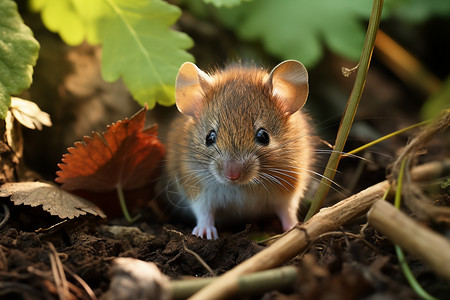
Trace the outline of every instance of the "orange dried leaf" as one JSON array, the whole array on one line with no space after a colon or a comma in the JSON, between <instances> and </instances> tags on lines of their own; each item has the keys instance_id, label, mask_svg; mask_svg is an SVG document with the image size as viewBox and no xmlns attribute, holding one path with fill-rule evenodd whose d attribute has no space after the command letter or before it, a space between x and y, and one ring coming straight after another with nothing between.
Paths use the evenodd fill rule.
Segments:
<instances>
[{"instance_id":1,"label":"orange dried leaf","mask_svg":"<svg viewBox=\"0 0 450 300\"><path fill-rule=\"evenodd\" d=\"M57 172L56 182L61 183L64 190L81 190L97 192L107 192L115 190L117 186L121 185L123 189L134 189L142 187L150 183L159 175L162 159L165 151L164 147L157 138L157 125L144 131L146 107L130 118L120 121L107 127L107 132L102 135L93 131L92 137L85 136L82 142L75 142L74 147L68 148L69 153L63 155L62 162L58 165L61 170Z\"/></svg>"}]
</instances>

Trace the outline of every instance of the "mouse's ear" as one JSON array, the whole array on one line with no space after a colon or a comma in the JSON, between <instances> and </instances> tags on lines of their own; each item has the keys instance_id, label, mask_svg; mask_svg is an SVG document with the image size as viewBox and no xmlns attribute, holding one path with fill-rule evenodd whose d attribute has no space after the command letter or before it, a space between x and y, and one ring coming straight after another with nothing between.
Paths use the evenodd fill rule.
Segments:
<instances>
[{"instance_id":1,"label":"mouse's ear","mask_svg":"<svg viewBox=\"0 0 450 300\"><path fill-rule=\"evenodd\" d=\"M308 94L308 74L306 69L303 64L295 60L287 60L277 65L271 72L269 76L269 81L272 86L272 95L279 101L281 106L287 114L292 114L301 109L306 102Z\"/></svg>"},{"instance_id":2,"label":"mouse's ear","mask_svg":"<svg viewBox=\"0 0 450 300\"><path fill-rule=\"evenodd\" d=\"M211 77L199 69L194 63L186 62L181 66L177 76L175 85L176 89L175 97L178 110L184 114L194 117L198 117L203 105L204 91Z\"/></svg>"}]
</instances>

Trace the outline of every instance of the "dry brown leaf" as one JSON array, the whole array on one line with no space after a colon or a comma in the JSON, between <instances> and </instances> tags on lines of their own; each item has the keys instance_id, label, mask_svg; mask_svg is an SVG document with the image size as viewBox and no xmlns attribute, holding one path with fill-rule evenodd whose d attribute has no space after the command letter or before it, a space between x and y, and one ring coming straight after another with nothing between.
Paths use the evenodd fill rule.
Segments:
<instances>
[{"instance_id":1,"label":"dry brown leaf","mask_svg":"<svg viewBox=\"0 0 450 300\"><path fill-rule=\"evenodd\" d=\"M161 164L165 150L163 146L157 137L157 126L148 129L144 129L147 108L145 107L131 118L123 120L109 126L104 134L93 132L92 137L85 136L82 142L76 142L74 147L68 149L69 153L63 155L62 162L58 165L60 169L57 173L58 177L54 180L62 184L62 188L66 190L82 190L103 193L115 190L119 184L125 190L137 189L147 185L160 175L161 169Z\"/></svg>"},{"instance_id":2,"label":"dry brown leaf","mask_svg":"<svg viewBox=\"0 0 450 300\"><path fill-rule=\"evenodd\" d=\"M6 183L0 186L0 197L10 197L11 201L16 205L28 205L34 207L41 205L43 210L48 212L63 219L67 218L71 219L83 215L89 214L103 218L106 218L105 214L96 206L92 203L82 198L64 191L57 186L42 182L19 182L15 183Z\"/></svg>"}]
</instances>

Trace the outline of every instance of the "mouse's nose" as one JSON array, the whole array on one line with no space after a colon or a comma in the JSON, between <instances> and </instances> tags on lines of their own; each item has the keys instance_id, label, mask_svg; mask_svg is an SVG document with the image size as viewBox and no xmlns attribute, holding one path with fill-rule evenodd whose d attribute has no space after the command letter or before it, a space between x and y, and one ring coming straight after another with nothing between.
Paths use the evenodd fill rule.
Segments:
<instances>
[{"instance_id":1,"label":"mouse's nose","mask_svg":"<svg viewBox=\"0 0 450 300\"><path fill-rule=\"evenodd\" d=\"M234 181L238 180L241 176L243 167L242 163L234 159L231 159L224 162L224 173L225 177L229 180Z\"/></svg>"}]
</instances>

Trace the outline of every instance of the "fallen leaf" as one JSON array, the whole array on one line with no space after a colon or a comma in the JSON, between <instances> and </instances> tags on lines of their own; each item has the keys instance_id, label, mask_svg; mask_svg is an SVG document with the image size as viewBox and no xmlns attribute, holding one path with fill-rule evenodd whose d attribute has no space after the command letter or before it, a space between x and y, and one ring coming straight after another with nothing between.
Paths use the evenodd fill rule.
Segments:
<instances>
[{"instance_id":1,"label":"fallen leaf","mask_svg":"<svg viewBox=\"0 0 450 300\"><path fill-rule=\"evenodd\" d=\"M84 137L82 142L76 142L74 147L68 149L69 153L63 155L62 162L58 165L61 170L57 172L56 182L61 183L64 190L80 190L96 192L109 192L120 186L125 190L141 188L154 181L160 173L162 160L165 151L164 147L157 138L157 126L144 130L147 107L145 107L132 117L108 126L107 132L102 135L94 132L92 137Z\"/></svg>"},{"instance_id":2,"label":"fallen leaf","mask_svg":"<svg viewBox=\"0 0 450 300\"><path fill-rule=\"evenodd\" d=\"M63 219L67 218L71 219L83 215L89 214L103 218L106 218L105 214L96 206L92 203L82 198L67 192L52 184L41 182L18 182L16 183L6 183L0 186L0 197L10 197L11 201L16 205L22 205L20 204L36 207L42 205L42 209L46 211Z\"/></svg>"}]
</instances>

